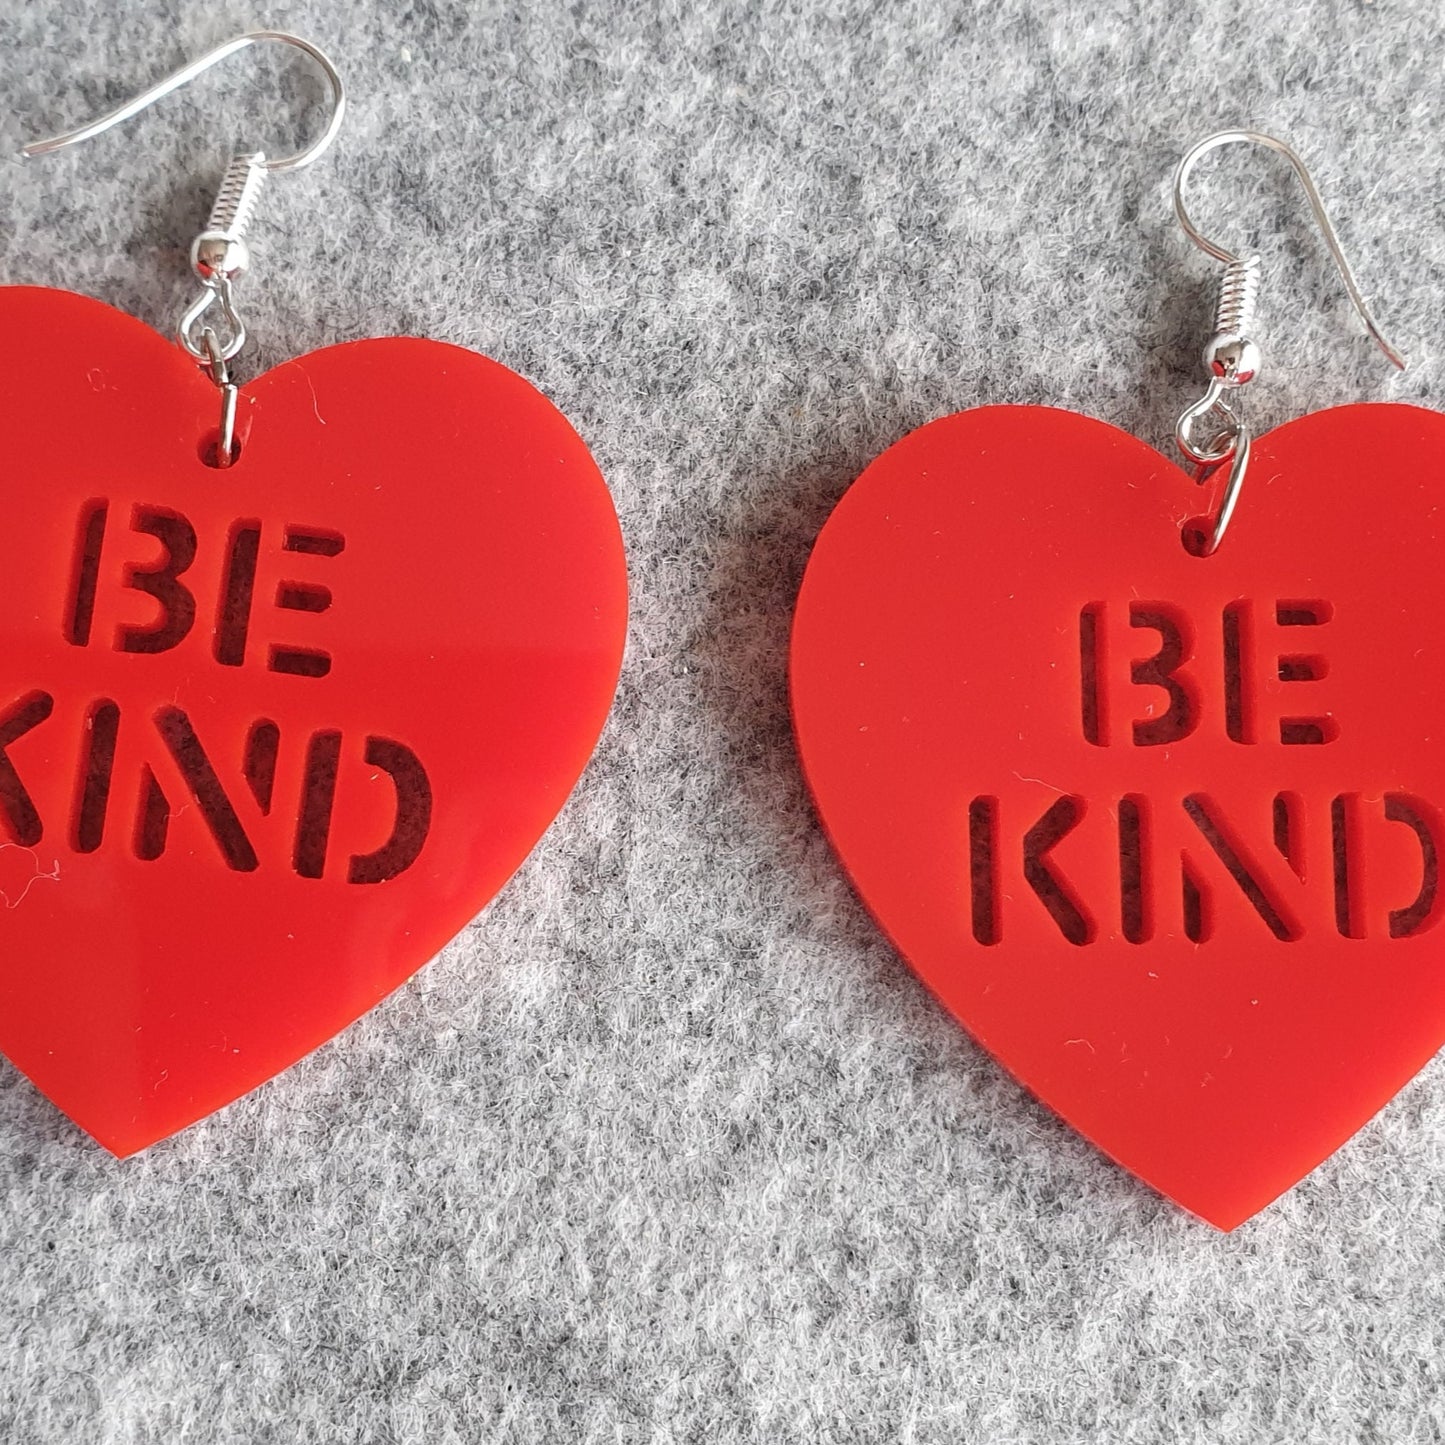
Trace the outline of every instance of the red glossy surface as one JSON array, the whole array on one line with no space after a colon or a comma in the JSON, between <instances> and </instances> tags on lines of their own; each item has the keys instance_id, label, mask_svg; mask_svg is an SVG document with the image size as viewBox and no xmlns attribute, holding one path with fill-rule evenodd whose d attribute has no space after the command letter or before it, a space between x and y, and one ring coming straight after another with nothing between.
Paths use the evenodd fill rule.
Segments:
<instances>
[{"instance_id":1,"label":"red glossy surface","mask_svg":"<svg viewBox=\"0 0 1445 1445\"><path fill-rule=\"evenodd\" d=\"M1445 569L1441 568L1445 417L1413 407L1366 404L1306 416L1258 440L1236 517L1219 554L1201 560L1181 546L1181 525L1208 502L1189 477L1135 438L1079 415L1044 408L988 408L947 417L906 437L877 460L845 496L820 534L800 592L792 645L792 700L802 761L826 830L869 909L940 1000L1020 1080L1123 1165L1217 1226L1234 1227L1304 1175L1376 1112L1445 1041L1445 960L1433 850L1445 846ZM1179 647L1178 704L1156 680L1169 628Z\"/></svg>"},{"instance_id":2,"label":"red glossy surface","mask_svg":"<svg viewBox=\"0 0 1445 1445\"><path fill-rule=\"evenodd\" d=\"M68 292L0 289L0 404L6 519L0 534L0 739L0 1047L51 1099L115 1153L131 1153L224 1105L316 1047L405 980L485 905L519 865L567 796L595 745L616 685L626 624L626 568L615 513L596 464L563 416L527 382L486 358L442 343L396 338L334 346L280 366L243 389L240 462L225 471L201 463L202 440L216 427L217 394L182 351L132 318ZM151 577L168 549L195 555L178 579L195 603Z\"/></svg>"}]
</instances>

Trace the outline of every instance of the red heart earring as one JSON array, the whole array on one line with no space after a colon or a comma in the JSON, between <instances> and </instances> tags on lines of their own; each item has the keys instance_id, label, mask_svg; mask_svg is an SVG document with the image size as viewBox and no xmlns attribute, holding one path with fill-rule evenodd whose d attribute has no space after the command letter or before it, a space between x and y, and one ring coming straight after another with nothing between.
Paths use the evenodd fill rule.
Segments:
<instances>
[{"instance_id":1,"label":"red heart earring","mask_svg":"<svg viewBox=\"0 0 1445 1445\"><path fill-rule=\"evenodd\" d=\"M267 40L298 48L323 68L334 102L326 132L299 155L235 159L191 259L203 286L172 344L138 321L77 294L38 288L0 288L0 404L8 513L0 544L5 599L0 625L0 1049L61 1108L117 1155L143 1148L247 1092L345 1027L419 968L496 894L552 820L593 750L616 687L625 630L626 572L616 515L597 467L569 422L529 383L484 356L435 341L393 337L339 345L296 359L239 388L230 369L246 338L235 292L248 258L243 237L268 174L305 167L330 144L343 118L344 88L328 58L297 36L260 30L222 45L106 117L25 152L57 150L105 131L242 48Z\"/></svg>"},{"instance_id":2,"label":"red heart earring","mask_svg":"<svg viewBox=\"0 0 1445 1445\"><path fill-rule=\"evenodd\" d=\"M989 407L945 417L903 438L866 469L821 530L800 591L790 652L793 712L802 763L824 827L868 908L943 1004L1022 1082L1125 1167L1217 1226L1232 1228L1297 1181L1369 1119L1445 1042L1445 967L1439 861L1445 838L1445 646L1442 642L1445 416L1409 405L1333 407L1252 439L1240 400L1259 363L1250 332L1259 267L1202 238L1187 215L1182 190L1197 159L1220 145L1247 141L1281 153L1297 171L1354 304L1385 351L1303 164L1281 141L1241 130L1210 137L1187 154L1176 173L1175 206L1189 236L1226 265L1205 397L1182 415L1178 435L1195 477L1112 425L1048 407ZM1216 485L1218 500L1200 520L1196 480Z\"/></svg>"}]
</instances>

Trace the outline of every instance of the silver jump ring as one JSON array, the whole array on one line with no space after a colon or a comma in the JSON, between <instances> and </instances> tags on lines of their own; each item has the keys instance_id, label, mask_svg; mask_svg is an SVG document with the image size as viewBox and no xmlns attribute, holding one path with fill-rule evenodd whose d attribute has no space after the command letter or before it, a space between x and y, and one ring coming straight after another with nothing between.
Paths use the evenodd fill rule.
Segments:
<instances>
[{"instance_id":1,"label":"silver jump ring","mask_svg":"<svg viewBox=\"0 0 1445 1445\"><path fill-rule=\"evenodd\" d=\"M238 396L238 388L232 379L226 354L212 328L208 327L202 332L207 355L204 364L220 394L220 419L215 454L215 465L219 468L229 467L236 457L235 426Z\"/></svg>"},{"instance_id":2,"label":"silver jump ring","mask_svg":"<svg viewBox=\"0 0 1445 1445\"><path fill-rule=\"evenodd\" d=\"M1234 514L1250 461L1251 439L1248 427L1241 425L1230 451L1213 464L1201 463L1196 480L1201 484L1211 479L1221 467L1228 466L1228 472L1219 496L1219 503L1202 544L1198 549L1198 555L1210 556L1219 548Z\"/></svg>"}]
</instances>

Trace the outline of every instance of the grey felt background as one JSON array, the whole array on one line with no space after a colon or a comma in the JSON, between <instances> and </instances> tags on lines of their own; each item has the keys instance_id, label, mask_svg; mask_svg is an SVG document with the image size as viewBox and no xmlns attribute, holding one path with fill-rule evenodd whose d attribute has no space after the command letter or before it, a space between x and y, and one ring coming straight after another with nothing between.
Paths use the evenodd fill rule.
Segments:
<instances>
[{"instance_id":1,"label":"grey felt background","mask_svg":"<svg viewBox=\"0 0 1445 1445\"><path fill-rule=\"evenodd\" d=\"M2 1L0 148L79 119L230 33L260 23L294 27L334 51L355 105L334 155L267 194L247 294L258 366L340 339L404 330L476 346L537 381L576 423L611 481L631 552L635 617L619 703L596 759L558 823L490 911L412 983L338 1041L220 1117L117 1165L0 1065L0 1438L7 1442L911 1441L1431 1441L1445 1437L1445 1070L1434 1066L1317 1175L1231 1238L1190 1220L1107 1163L1016 1088L932 1003L857 905L813 822L791 751L783 675L790 606L810 542L834 501L876 452L925 419L984 401L1050 401L1096 413L1162 445L1196 378L1214 269L1173 228L1166 177L1183 146L1221 124L1252 123L1290 137L1314 164L1369 289L1415 365L1394 381L1344 304L1281 163L1239 152L1210 167L1199 208L1266 252L1266 373L1253 400L1261 423L1339 400L1392 396L1441 401L1445 242L1438 156L1445 115L1439 10L1435 0L1259 4L788 0L784 3L181 4ZM167 327L188 290L184 259L230 142L276 144L314 122L303 66L245 57L152 117L68 157L2 167L0 279L82 289Z\"/></svg>"}]
</instances>

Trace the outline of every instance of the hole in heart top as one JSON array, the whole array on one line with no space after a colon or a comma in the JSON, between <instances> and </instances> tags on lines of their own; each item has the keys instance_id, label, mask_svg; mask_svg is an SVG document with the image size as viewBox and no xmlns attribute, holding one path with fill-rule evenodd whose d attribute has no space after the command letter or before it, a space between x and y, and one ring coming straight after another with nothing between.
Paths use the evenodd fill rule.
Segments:
<instances>
[{"instance_id":1,"label":"hole in heart top","mask_svg":"<svg viewBox=\"0 0 1445 1445\"><path fill-rule=\"evenodd\" d=\"M1209 557L1213 523L1208 518L1196 518L1186 523L1181 530L1181 540L1185 550L1189 555L1200 558Z\"/></svg>"},{"instance_id":2,"label":"hole in heart top","mask_svg":"<svg viewBox=\"0 0 1445 1445\"><path fill-rule=\"evenodd\" d=\"M230 461L223 468L220 456L221 434L217 431L206 438L200 445L199 455L202 462L213 469L228 469L236 465L242 454L242 445L239 438L233 440Z\"/></svg>"}]
</instances>

